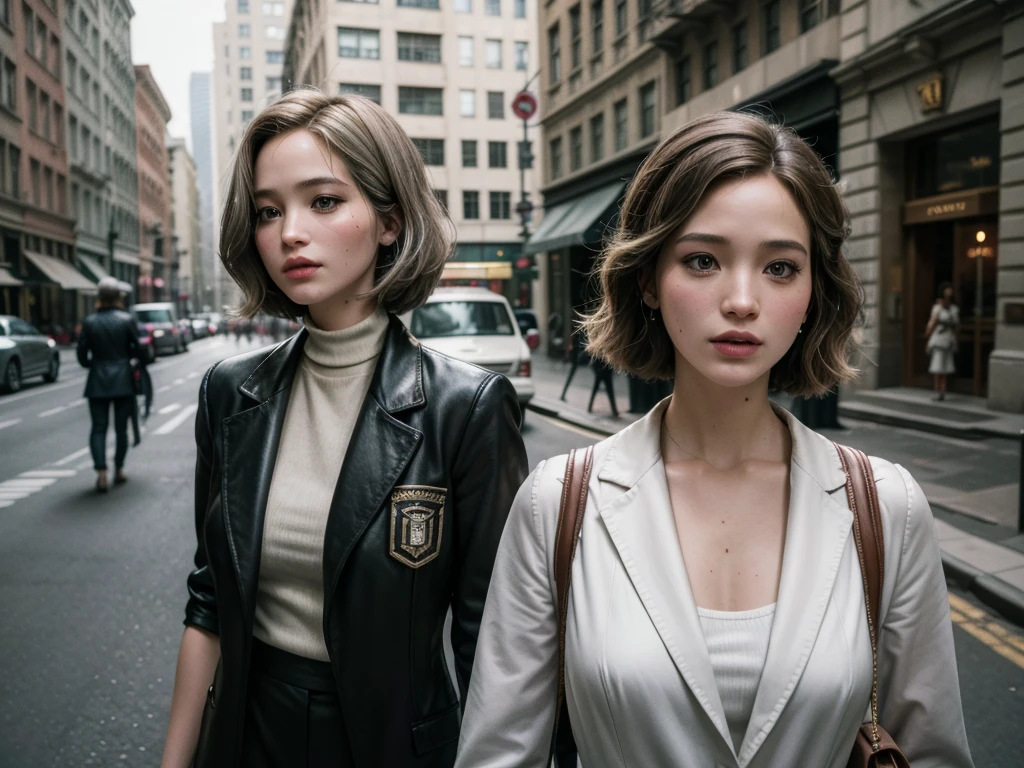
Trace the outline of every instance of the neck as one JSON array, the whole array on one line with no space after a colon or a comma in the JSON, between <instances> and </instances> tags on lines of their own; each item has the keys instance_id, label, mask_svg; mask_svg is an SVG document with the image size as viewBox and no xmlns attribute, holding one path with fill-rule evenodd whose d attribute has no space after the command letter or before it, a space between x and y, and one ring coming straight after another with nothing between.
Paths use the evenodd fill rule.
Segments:
<instances>
[{"instance_id":1,"label":"neck","mask_svg":"<svg viewBox=\"0 0 1024 768\"><path fill-rule=\"evenodd\" d=\"M784 423L775 415L768 397L768 374L747 385L739 387L724 387L712 382L688 366L684 361L677 365L673 396L664 416L662 450L666 460L699 458L719 469L729 469L747 461L789 462L791 437Z\"/></svg>"},{"instance_id":2,"label":"neck","mask_svg":"<svg viewBox=\"0 0 1024 768\"><path fill-rule=\"evenodd\" d=\"M318 328L325 331L335 331L344 330L358 324L374 313L377 307L376 301L366 298L352 298L345 296L336 296L330 300L307 307L309 314Z\"/></svg>"}]
</instances>

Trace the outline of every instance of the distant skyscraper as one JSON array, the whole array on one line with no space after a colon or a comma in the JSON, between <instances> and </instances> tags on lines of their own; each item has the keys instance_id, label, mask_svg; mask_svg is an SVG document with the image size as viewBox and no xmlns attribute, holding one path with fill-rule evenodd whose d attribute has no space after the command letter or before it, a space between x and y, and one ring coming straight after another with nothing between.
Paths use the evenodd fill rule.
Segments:
<instances>
[{"instance_id":1,"label":"distant skyscraper","mask_svg":"<svg viewBox=\"0 0 1024 768\"><path fill-rule=\"evenodd\" d=\"M200 300L198 306L208 305L218 312L222 309L221 282L221 270L214 238L217 217L214 208L214 173L212 147L211 114L211 74L207 72L192 73L190 82L191 144L195 163L200 200L201 257L198 264L202 284L195 287Z\"/></svg>"}]
</instances>

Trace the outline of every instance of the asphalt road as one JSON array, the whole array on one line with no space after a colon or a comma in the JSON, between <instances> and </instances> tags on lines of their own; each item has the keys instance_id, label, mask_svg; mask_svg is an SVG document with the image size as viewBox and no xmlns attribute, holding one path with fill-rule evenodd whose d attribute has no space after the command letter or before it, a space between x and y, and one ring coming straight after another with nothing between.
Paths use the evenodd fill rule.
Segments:
<instances>
[{"instance_id":1,"label":"asphalt road","mask_svg":"<svg viewBox=\"0 0 1024 768\"><path fill-rule=\"evenodd\" d=\"M192 431L199 380L209 364L236 351L235 341L217 338L194 343L187 354L161 359L151 369L156 390L155 406L140 447L130 451L126 467L130 482L102 497L93 492L94 475L86 447L89 428L88 410L81 396L85 372L68 363L56 384L31 384L18 394L0 398L0 768L41 768L45 766L157 766L166 726L185 597L184 583L194 547L191 501L194 446ZM1024 765L1024 635L954 589L952 598L961 622L954 627L967 728L977 766ZM594 442L596 436L531 412L524 433L531 462Z\"/></svg>"}]
</instances>

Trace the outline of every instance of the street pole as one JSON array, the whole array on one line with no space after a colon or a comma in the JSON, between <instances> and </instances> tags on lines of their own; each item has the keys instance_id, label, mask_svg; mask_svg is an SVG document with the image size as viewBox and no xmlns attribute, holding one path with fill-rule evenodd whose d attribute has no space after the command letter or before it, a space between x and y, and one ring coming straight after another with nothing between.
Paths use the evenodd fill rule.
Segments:
<instances>
[{"instance_id":1,"label":"street pole","mask_svg":"<svg viewBox=\"0 0 1024 768\"><path fill-rule=\"evenodd\" d=\"M1020 433L1020 463L1019 486L1018 521L1018 533L1024 533L1024 428Z\"/></svg>"}]
</instances>

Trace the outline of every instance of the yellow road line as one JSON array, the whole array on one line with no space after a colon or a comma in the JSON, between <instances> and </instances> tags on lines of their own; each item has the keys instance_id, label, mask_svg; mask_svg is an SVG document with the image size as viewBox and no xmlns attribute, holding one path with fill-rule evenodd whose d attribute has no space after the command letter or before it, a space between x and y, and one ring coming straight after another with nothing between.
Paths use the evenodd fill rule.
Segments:
<instances>
[{"instance_id":1,"label":"yellow road line","mask_svg":"<svg viewBox=\"0 0 1024 768\"><path fill-rule=\"evenodd\" d=\"M988 620L988 615L957 595L949 594L950 612L952 621L995 652L1024 669L1024 639L996 623Z\"/></svg>"},{"instance_id":2,"label":"yellow road line","mask_svg":"<svg viewBox=\"0 0 1024 768\"><path fill-rule=\"evenodd\" d=\"M601 433L583 428L561 420L546 416L534 411L531 415L532 418L539 418L559 428L566 430L575 432L589 438L599 441L606 439L607 436Z\"/></svg>"}]
</instances>

